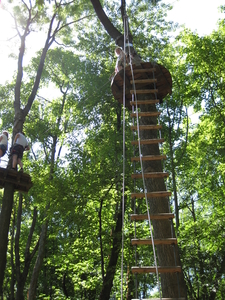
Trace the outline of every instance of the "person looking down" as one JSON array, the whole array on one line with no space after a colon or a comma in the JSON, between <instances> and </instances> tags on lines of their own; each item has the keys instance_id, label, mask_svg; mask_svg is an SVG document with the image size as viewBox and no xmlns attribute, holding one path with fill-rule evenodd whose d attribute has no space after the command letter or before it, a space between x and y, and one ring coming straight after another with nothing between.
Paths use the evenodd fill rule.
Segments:
<instances>
[{"instance_id":1,"label":"person looking down","mask_svg":"<svg viewBox=\"0 0 225 300\"><path fill-rule=\"evenodd\" d=\"M17 164L19 164L20 168L20 172L23 172L23 162L22 164L23 153L25 150L29 150L30 148L28 144L28 142L25 136L21 133L17 133L14 139L14 142L11 150L12 158L12 169L16 171L17 169Z\"/></svg>"},{"instance_id":2,"label":"person looking down","mask_svg":"<svg viewBox=\"0 0 225 300\"><path fill-rule=\"evenodd\" d=\"M3 131L1 135L0 136L0 157L3 157L5 154L8 148L8 133L7 131Z\"/></svg>"}]
</instances>

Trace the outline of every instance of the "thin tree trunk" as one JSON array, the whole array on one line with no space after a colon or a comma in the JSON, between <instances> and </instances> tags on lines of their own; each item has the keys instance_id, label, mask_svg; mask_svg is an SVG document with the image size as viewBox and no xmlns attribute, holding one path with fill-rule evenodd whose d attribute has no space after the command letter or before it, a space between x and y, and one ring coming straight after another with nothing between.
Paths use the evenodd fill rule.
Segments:
<instances>
[{"instance_id":1,"label":"thin tree trunk","mask_svg":"<svg viewBox=\"0 0 225 300\"><path fill-rule=\"evenodd\" d=\"M14 188L13 184L7 183L6 182L5 186L3 198L2 202L2 206L0 218L0 229L1 227L0 234L0 296L2 300L3 298L3 289L4 273L6 265L6 258L8 239L8 234L10 222L11 215L13 204Z\"/></svg>"},{"instance_id":2,"label":"thin tree trunk","mask_svg":"<svg viewBox=\"0 0 225 300\"><path fill-rule=\"evenodd\" d=\"M34 300L36 296L36 289L39 275L42 265L44 257L45 241L46 243L47 233L48 221L47 219L43 225L42 224L42 229L40 238L38 254L33 271L31 279L29 291L29 295L28 300Z\"/></svg>"},{"instance_id":3,"label":"thin tree trunk","mask_svg":"<svg viewBox=\"0 0 225 300\"><path fill-rule=\"evenodd\" d=\"M33 218L33 219L28 238L26 246L24 261L23 265L24 265L23 271L21 271L21 267L20 254L19 256L20 250L19 244L20 238L21 217L22 215L22 202L23 198L21 193L20 192L19 199L19 203L17 217L17 230L15 240L15 245L16 267L17 288L16 295L16 300L23 300L24 298L24 288L29 270L30 264L38 248L39 240L36 244L31 254L30 252L30 248L33 234L36 222L37 212L36 206L34 209Z\"/></svg>"},{"instance_id":4,"label":"thin tree trunk","mask_svg":"<svg viewBox=\"0 0 225 300\"><path fill-rule=\"evenodd\" d=\"M118 258L121 250L122 236L121 234L122 230L122 202L121 200L120 207L120 208L117 215L117 218L115 230L113 234L113 245L111 250L110 259L106 270L106 274L103 280L103 284L99 300L108 300L110 299L110 295L113 284L113 280L115 275Z\"/></svg>"}]
</instances>

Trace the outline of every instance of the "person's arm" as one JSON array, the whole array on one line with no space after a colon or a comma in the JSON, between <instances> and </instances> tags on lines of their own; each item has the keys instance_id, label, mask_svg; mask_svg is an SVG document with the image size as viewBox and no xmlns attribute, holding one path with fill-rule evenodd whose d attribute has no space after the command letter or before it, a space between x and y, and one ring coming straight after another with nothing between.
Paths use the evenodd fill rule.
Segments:
<instances>
[{"instance_id":1,"label":"person's arm","mask_svg":"<svg viewBox=\"0 0 225 300\"><path fill-rule=\"evenodd\" d=\"M18 139L20 135L21 134L17 133L14 139L14 143L16 143L17 137Z\"/></svg>"},{"instance_id":2,"label":"person's arm","mask_svg":"<svg viewBox=\"0 0 225 300\"><path fill-rule=\"evenodd\" d=\"M2 141L3 137L1 134L0 139L0 143Z\"/></svg>"}]
</instances>

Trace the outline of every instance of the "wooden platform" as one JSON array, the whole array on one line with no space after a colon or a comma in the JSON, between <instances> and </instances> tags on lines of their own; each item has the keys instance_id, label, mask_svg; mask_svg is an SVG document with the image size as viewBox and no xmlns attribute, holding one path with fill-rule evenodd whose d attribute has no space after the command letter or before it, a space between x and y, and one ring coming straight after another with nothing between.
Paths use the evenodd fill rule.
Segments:
<instances>
[{"instance_id":1,"label":"wooden platform","mask_svg":"<svg viewBox=\"0 0 225 300\"><path fill-rule=\"evenodd\" d=\"M25 173L15 171L10 169L0 168L0 188L4 188L6 182L7 183L11 183L14 185L14 189L18 191L27 193L29 190L33 185L30 175Z\"/></svg>"},{"instance_id":2,"label":"wooden platform","mask_svg":"<svg viewBox=\"0 0 225 300\"><path fill-rule=\"evenodd\" d=\"M154 82L152 81L153 77L153 69L154 71L154 75L157 80L156 87L158 91L157 96L160 102L161 102L164 97L168 94L172 94L172 78L170 72L166 68L159 64L155 63L148 62L144 62L139 65L132 65L133 71L134 72L135 86L136 90L145 89L154 89ZM114 98L123 104L123 91L124 69L117 73L113 79L111 87ZM132 74L130 66L127 66L125 69L126 74L125 83L125 106L131 109L130 101L132 100L132 96L130 92L133 88L132 81ZM144 80L146 79L152 79L150 80Z\"/></svg>"}]
</instances>

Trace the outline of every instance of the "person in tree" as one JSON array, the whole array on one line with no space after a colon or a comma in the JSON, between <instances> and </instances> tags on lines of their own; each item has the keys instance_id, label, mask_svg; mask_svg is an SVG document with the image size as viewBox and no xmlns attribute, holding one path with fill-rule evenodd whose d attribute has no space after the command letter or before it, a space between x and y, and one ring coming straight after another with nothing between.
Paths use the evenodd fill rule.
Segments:
<instances>
[{"instance_id":1,"label":"person in tree","mask_svg":"<svg viewBox=\"0 0 225 300\"><path fill-rule=\"evenodd\" d=\"M120 47L116 47L115 52L116 56L118 57L116 63L115 69L115 73L117 73L122 69L124 68L124 60L125 54L121 48Z\"/></svg>"},{"instance_id":2,"label":"person in tree","mask_svg":"<svg viewBox=\"0 0 225 300\"><path fill-rule=\"evenodd\" d=\"M0 136L0 157L3 157L5 154L8 148L8 133L7 131L3 131L1 135Z\"/></svg>"},{"instance_id":3,"label":"person in tree","mask_svg":"<svg viewBox=\"0 0 225 300\"><path fill-rule=\"evenodd\" d=\"M124 56L125 58L125 68L130 62L130 57L131 59L131 63L139 66L142 61L139 55L137 55L137 54L133 47L133 44L129 43L125 45L125 53L120 47L116 47L115 52L116 56L118 57L116 63L115 70L115 74L117 74L120 70L124 68Z\"/></svg>"},{"instance_id":4,"label":"person in tree","mask_svg":"<svg viewBox=\"0 0 225 300\"><path fill-rule=\"evenodd\" d=\"M17 164L19 164L20 168L20 172L23 172L23 165L22 161L23 153L25 150L29 150L30 148L28 144L28 142L24 134L22 133L17 133L14 139L13 145L11 150L12 158L12 169L16 171L17 169Z\"/></svg>"}]
</instances>

